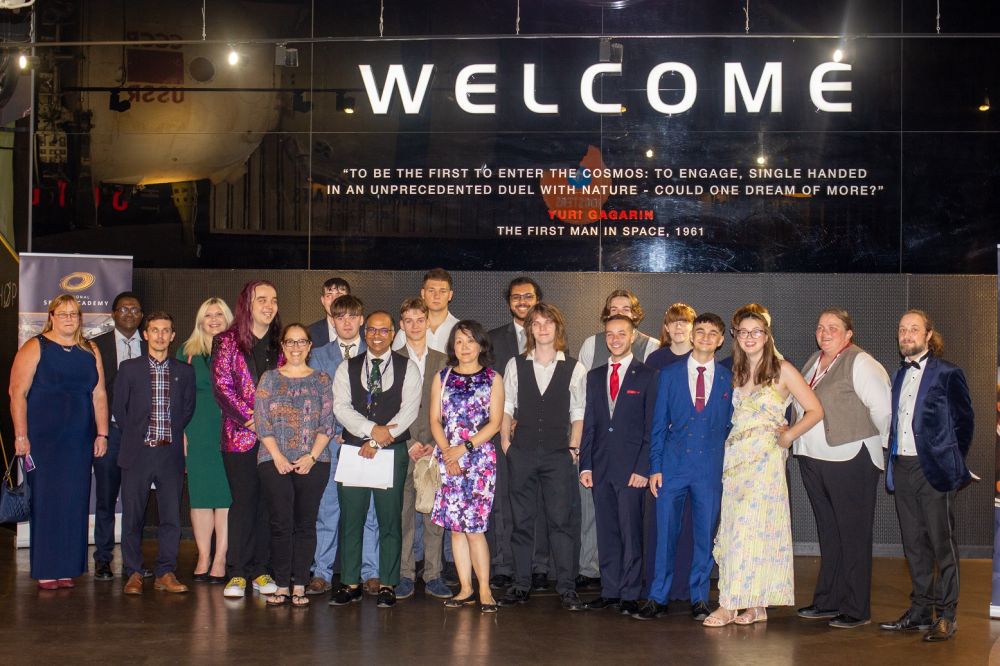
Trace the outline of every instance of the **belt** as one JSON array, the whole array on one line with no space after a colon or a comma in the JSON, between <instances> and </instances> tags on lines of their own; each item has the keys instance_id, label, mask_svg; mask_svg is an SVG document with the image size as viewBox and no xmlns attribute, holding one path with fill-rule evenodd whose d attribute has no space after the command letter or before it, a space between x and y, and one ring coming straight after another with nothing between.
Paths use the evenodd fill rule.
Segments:
<instances>
[{"instance_id":1,"label":"belt","mask_svg":"<svg viewBox=\"0 0 1000 666\"><path fill-rule=\"evenodd\" d=\"M146 446L153 447L169 446L172 442L169 440L159 440L151 442L145 442Z\"/></svg>"}]
</instances>

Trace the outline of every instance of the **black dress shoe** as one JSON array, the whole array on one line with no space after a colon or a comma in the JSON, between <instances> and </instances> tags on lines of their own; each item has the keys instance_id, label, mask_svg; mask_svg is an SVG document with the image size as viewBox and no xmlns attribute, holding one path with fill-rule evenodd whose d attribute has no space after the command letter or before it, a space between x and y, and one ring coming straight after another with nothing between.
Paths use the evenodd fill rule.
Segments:
<instances>
[{"instance_id":1,"label":"black dress shoe","mask_svg":"<svg viewBox=\"0 0 1000 666\"><path fill-rule=\"evenodd\" d=\"M507 589L512 584L512 579L510 576L502 574L498 574L490 578L489 582L491 589Z\"/></svg>"},{"instance_id":2,"label":"black dress shoe","mask_svg":"<svg viewBox=\"0 0 1000 666\"><path fill-rule=\"evenodd\" d=\"M600 585L600 578L592 578L579 574L575 580L575 586L577 590L587 589L587 588Z\"/></svg>"},{"instance_id":3,"label":"black dress shoe","mask_svg":"<svg viewBox=\"0 0 1000 666\"><path fill-rule=\"evenodd\" d=\"M928 632L923 637L923 641L933 642L944 641L950 639L957 629L957 624L954 619L939 617Z\"/></svg>"},{"instance_id":4,"label":"black dress shoe","mask_svg":"<svg viewBox=\"0 0 1000 666\"><path fill-rule=\"evenodd\" d=\"M228 579L224 576L209 576L210 580L208 582L211 584L222 584L226 583Z\"/></svg>"},{"instance_id":5,"label":"black dress shoe","mask_svg":"<svg viewBox=\"0 0 1000 666\"><path fill-rule=\"evenodd\" d=\"M870 623L870 619L861 619L845 614L839 614L828 622L828 625L833 628L854 628L866 625Z\"/></svg>"},{"instance_id":6,"label":"black dress shoe","mask_svg":"<svg viewBox=\"0 0 1000 666\"><path fill-rule=\"evenodd\" d=\"M587 610L586 606L580 599L576 592L570 592L562 596L561 601L562 608L569 611L582 611Z\"/></svg>"},{"instance_id":7,"label":"black dress shoe","mask_svg":"<svg viewBox=\"0 0 1000 666\"><path fill-rule=\"evenodd\" d=\"M631 615L640 611L638 601L634 600L624 600L620 602L619 611L622 615Z\"/></svg>"},{"instance_id":8,"label":"black dress shoe","mask_svg":"<svg viewBox=\"0 0 1000 666\"><path fill-rule=\"evenodd\" d=\"M114 576L110 566L110 562L97 561L99 562L95 562L95 569L94 576L95 580L108 581L113 580Z\"/></svg>"},{"instance_id":9,"label":"black dress shoe","mask_svg":"<svg viewBox=\"0 0 1000 666\"><path fill-rule=\"evenodd\" d=\"M211 583L214 577L210 575L207 571L203 573L194 573L191 579L195 582L202 583Z\"/></svg>"},{"instance_id":10,"label":"black dress shoe","mask_svg":"<svg viewBox=\"0 0 1000 666\"><path fill-rule=\"evenodd\" d=\"M691 604L691 613L692 619L699 622L703 622L712 612L705 601L699 601Z\"/></svg>"},{"instance_id":11,"label":"black dress shoe","mask_svg":"<svg viewBox=\"0 0 1000 666\"><path fill-rule=\"evenodd\" d=\"M893 622L886 622L880 623L880 629L888 631L904 631L925 630L930 628L932 624L932 618L928 616L924 617L918 617L914 615L912 609L906 611L899 619Z\"/></svg>"},{"instance_id":12,"label":"black dress shoe","mask_svg":"<svg viewBox=\"0 0 1000 666\"><path fill-rule=\"evenodd\" d=\"M534 592L546 591L550 589L548 581L548 575L544 573L534 573L531 578L531 590Z\"/></svg>"},{"instance_id":13,"label":"black dress shoe","mask_svg":"<svg viewBox=\"0 0 1000 666\"><path fill-rule=\"evenodd\" d=\"M347 605L351 603L361 601L364 593L363 587L360 585L354 588L344 585L332 593L329 605L334 606L338 606Z\"/></svg>"},{"instance_id":14,"label":"black dress shoe","mask_svg":"<svg viewBox=\"0 0 1000 666\"><path fill-rule=\"evenodd\" d=\"M511 588L506 593L502 598L498 600L498 605L504 607L527 603L530 595L529 591Z\"/></svg>"},{"instance_id":15,"label":"black dress shoe","mask_svg":"<svg viewBox=\"0 0 1000 666\"><path fill-rule=\"evenodd\" d=\"M831 619L836 617L840 614L838 610L834 609L821 609L815 605L811 605L797 610L797 616L807 619Z\"/></svg>"},{"instance_id":16,"label":"black dress shoe","mask_svg":"<svg viewBox=\"0 0 1000 666\"><path fill-rule=\"evenodd\" d=\"M667 605L662 605L652 600L647 600L647 601L638 612L632 614L631 617L640 620L652 620L666 614L667 610Z\"/></svg>"},{"instance_id":17,"label":"black dress shoe","mask_svg":"<svg viewBox=\"0 0 1000 666\"><path fill-rule=\"evenodd\" d=\"M154 572L150 569L143 567L141 570L141 574L143 579L150 578L154 578Z\"/></svg>"},{"instance_id":18,"label":"black dress shoe","mask_svg":"<svg viewBox=\"0 0 1000 666\"><path fill-rule=\"evenodd\" d=\"M393 587L383 586L382 585L377 596L377 607L382 608L389 608L396 604L396 597Z\"/></svg>"},{"instance_id":19,"label":"black dress shoe","mask_svg":"<svg viewBox=\"0 0 1000 666\"><path fill-rule=\"evenodd\" d=\"M597 610L602 610L606 608L613 608L617 609L620 605L621 601L620 598L607 598L603 596L588 602L585 604L588 609Z\"/></svg>"}]
</instances>

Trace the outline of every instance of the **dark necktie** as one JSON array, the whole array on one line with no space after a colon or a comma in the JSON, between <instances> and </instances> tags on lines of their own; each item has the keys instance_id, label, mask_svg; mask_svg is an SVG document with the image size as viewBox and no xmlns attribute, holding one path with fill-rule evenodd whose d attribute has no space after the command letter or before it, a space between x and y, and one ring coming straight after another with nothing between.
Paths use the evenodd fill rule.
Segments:
<instances>
[{"instance_id":1,"label":"dark necktie","mask_svg":"<svg viewBox=\"0 0 1000 666\"><path fill-rule=\"evenodd\" d=\"M697 367L698 376L696 381L695 400L695 411L701 413L705 407L705 389L706 391L704 374L706 369L705 367Z\"/></svg>"},{"instance_id":2,"label":"dark necktie","mask_svg":"<svg viewBox=\"0 0 1000 666\"><path fill-rule=\"evenodd\" d=\"M612 372L610 378L610 396L613 403L616 399L620 389L620 380L618 372L621 365L621 363L612 363Z\"/></svg>"},{"instance_id":3,"label":"dark necktie","mask_svg":"<svg viewBox=\"0 0 1000 666\"><path fill-rule=\"evenodd\" d=\"M350 344L340 343L342 350L342 356L345 361L351 358L351 350L354 348L355 344L353 343Z\"/></svg>"},{"instance_id":4,"label":"dark necktie","mask_svg":"<svg viewBox=\"0 0 1000 666\"><path fill-rule=\"evenodd\" d=\"M382 359L376 359L371 360L372 368L368 380L368 390L371 397L374 398L378 397L382 391L382 377L379 366L382 362Z\"/></svg>"}]
</instances>

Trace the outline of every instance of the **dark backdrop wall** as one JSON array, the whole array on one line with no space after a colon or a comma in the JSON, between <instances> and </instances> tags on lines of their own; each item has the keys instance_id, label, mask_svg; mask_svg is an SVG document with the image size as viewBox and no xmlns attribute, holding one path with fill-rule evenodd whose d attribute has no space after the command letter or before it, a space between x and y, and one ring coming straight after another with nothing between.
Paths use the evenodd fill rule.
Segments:
<instances>
[{"instance_id":1,"label":"dark backdrop wall","mask_svg":"<svg viewBox=\"0 0 1000 666\"><path fill-rule=\"evenodd\" d=\"M832 274L767 274L535 273L547 299L562 308L568 320L571 351L574 355L585 338L600 329L598 315L607 294L615 288L629 288L639 296L647 315L640 329L656 336L666 307L677 301L689 302L698 312L715 311L727 321L737 307L751 301L763 303L772 311L776 343L780 351L799 367L815 349L814 329L818 312L827 306L843 306L852 313L856 327L855 339L891 372L898 366L896 331L900 314L911 306L928 310L946 341L945 357L966 370L978 422L969 461L971 469L985 480L960 493L956 512L958 540L966 556L989 557L992 550L993 475L995 455L992 417L994 406L996 362L993 343L997 338L997 280L995 276ZM239 288L250 278L270 279L278 288L281 321L311 323L322 316L319 298L322 282L335 274L345 277L370 310L380 308L396 313L402 299L418 294L422 271L169 270L137 269L134 283L147 311L164 308L178 319L178 345L191 332L196 309L205 298L218 295L234 307ZM509 320L503 294L514 272L455 272L455 295L451 309L458 318L475 318L489 328ZM818 553L814 519L798 474L798 464L789 464L794 539L798 553ZM875 528L875 554L901 555L898 527L891 498L883 492L879 496ZM728 354L730 340L721 353Z\"/></svg>"}]
</instances>

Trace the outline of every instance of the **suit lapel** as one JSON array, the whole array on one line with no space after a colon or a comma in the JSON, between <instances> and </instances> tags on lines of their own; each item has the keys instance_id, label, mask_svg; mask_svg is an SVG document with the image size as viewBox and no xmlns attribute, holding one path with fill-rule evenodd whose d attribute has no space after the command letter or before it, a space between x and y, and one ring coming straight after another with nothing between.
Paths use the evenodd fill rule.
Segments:
<instances>
[{"instance_id":1,"label":"suit lapel","mask_svg":"<svg viewBox=\"0 0 1000 666\"><path fill-rule=\"evenodd\" d=\"M631 390L633 386L637 384L639 380L639 370L637 367L634 357L623 377L620 385L618 399L620 400L624 396L628 394L628 390ZM609 391L606 387L604 392L608 403L609 413L613 421L617 409L612 410L610 399Z\"/></svg>"},{"instance_id":2,"label":"suit lapel","mask_svg":"<svg viewBox=\"0 0 1000 666\"><path fill-rule=\"evenodd\" d=\"M935 357L931 356L928 360L923 372L914 405L914 432L916 431L916 427L919 420L918 415L922 413L924 401L929 387L936 383L940 372L940 367Z\"/></svg>"},{"instance_id":3,"label":"suit lapel","mask_svg":"<svg viewBox=\"0 0 1000 666\"><path fill-rule=\"evenodd\" d=\"M722 378L722 373L718 372L720 366L716 362L715 365L711 391L706 402L705 408L708 409L709 406L714 406L715 398L724 394L732 387L725 384Z\"/></svg>"}]
</instances>

